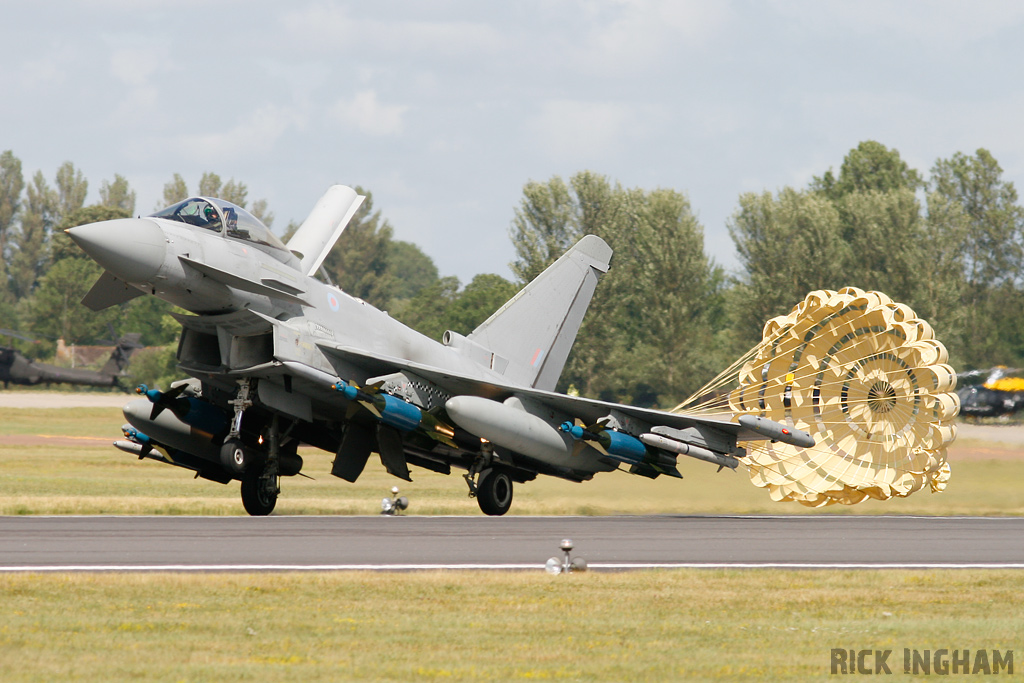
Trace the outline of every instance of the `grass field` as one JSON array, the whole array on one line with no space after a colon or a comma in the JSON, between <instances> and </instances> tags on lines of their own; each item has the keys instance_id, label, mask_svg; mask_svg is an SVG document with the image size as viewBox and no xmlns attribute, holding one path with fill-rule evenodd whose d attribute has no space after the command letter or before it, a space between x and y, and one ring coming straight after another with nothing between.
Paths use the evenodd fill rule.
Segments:
<instances>
[{"instance_id":1,"label":"grass field","mask_svg":"<svg viewBox=\"0 0 1024 683\"><path fill-rule=\"evenodd\" d=\"M550 577L540 572L169 574L0 574L0 681L81 681L610 680L821 680L830 678L831 649L894 650L888 665L902 678L902 649L1017 649L1017 672L1022 667L1021 626L1024 621L1024 573L1011 571L880 571L676 570ZM110 447L122 419L117 408L47 410L2 408L0 412L0 436L77 438L72 446L35 438L32 445L0 445L0 514L242 514L237 488L193 479L187 471L133 458ZM772 502L740 472L716 473L711 466L681 457L685 479L652 481L615 472L581 485L545 478L517 488L513 514L822 513ZM306 471L317 480L286 479L277 514L373 514L394 482L412 499L411 514L480 514L460 478L415 470L412 485L397 481L374 462L356 485L329 476L331 455L309 450ZM829 508L824 513L1024 514L1024 461L1011 444L958 442L950 453L954 476L944 495L921 493L904 500ZM946 679L987 680L984 676L942 676Z\"/></svg>"},{"instance_id":2,"label":"grass field","mask_svg":"<svg viewBox=\"0 0 1024 683\"><path fill-rule=\"evenodd\" d=\"M553 576L535 573L109 575L0 575L0 665L4 681L158 681L521 680L820 680L828 678L831 648L894 650L888 665L902 677L902 649L1014 649L1019 660L1024 574L1004 571L860 572L715 571L711 570Z\"/></svg>"},{"instance_id":3,"label":"grass field","mask_svg":"<svg viewBox=\"0 0 1024 683\"><path fill-rule=\"evenodd\" d=\"M203 480L194 481L191 472L152 461L140 461L111 447L124 420L117 408L37 409L0 408L0 428L5 435L79 437L74 446L57 446L43 441L38 445L0 445L0 514L242 514L237 484L221 485ZM716 472L714 466L687 458L679 458L683 481L663 477L653 481L621 472L598 475L593 481L580 484L544 477L517 487L511 514L912 514L935 515L1024 515L1024 501L1018 482L1024 481L1024 457L1016 457L1020 446L959 440L950 451L953 476L946 493L919 492L909 498L814 510L792 503L773 503L764 490L754 487L742 470ZM276 514L375 514L381 499L396 483L411 500L410 514L480 514L458 472L446 476L414 468L412 484L389 477L374 457L356 485L329 475L333 454L303 448L304 472L316 480L295 477L284 480Z\"/></svg>"}]
</instances>

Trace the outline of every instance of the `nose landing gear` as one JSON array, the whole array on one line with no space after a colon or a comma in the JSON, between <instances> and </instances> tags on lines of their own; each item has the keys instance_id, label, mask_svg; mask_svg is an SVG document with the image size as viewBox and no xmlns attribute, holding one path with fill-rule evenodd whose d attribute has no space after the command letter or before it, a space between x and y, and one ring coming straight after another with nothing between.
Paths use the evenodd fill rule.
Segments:
<instances>
[{"instance_id":1,"label":"nose landing gear","mask_svg":"<svg viewBox=\"0 0 1024 683\"><path fill-rule=\"evenodd\" d=\"M274 510L280 492L281 458L281 445L289 441L292 425L282 433L279 416L273 415L266 431L267 440L265 448L247 444L242 440L241 427L244 411L252 405L249 380L240 380L237 397L230 402L235 409L230 432L221 449L220 457L223 467L241 481L241 497L244 509L252 516L267 516ZM284 474L297 474L301 466L301 460L293 452L288 464L295 470ZM265 443L261 436L259 444Z\"/></svg>"}]
</instances>

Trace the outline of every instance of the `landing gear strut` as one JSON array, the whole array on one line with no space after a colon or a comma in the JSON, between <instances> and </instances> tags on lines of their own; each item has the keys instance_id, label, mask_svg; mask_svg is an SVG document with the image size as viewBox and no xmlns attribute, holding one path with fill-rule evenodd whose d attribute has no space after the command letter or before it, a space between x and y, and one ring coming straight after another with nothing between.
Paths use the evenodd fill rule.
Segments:
<instances>
[{"instance_id":1,"label":"landing gear strut","mask_svg":"<svg viewBox=\"0 0 1024 683\"><path fill-rule=\"evenodd\" d=\"M241 424L245 410L252 406L253 403L250 397L250 391L251 387L249 379L243 378L238 381L239 386L236 398L227 402L234 407L234 413L228 438L234 439L239 437L241 430Z\"/></svg>"},{"instance_id":2,"label":"landing gear strut","mask_svg":"<svg viewBox=\"0 0 1024 683\"><path fill-rule=\"evenodd\" d=\"M246 446L241 439L241 427L244 411L252 405L250 397L250 380L241 378L236 398L227 402L234 407L234 414L229 432L221 449L220 456L221 463L228 472L237 477L244 474L247 470L252 469L253 462L256 458L250 447Z\"/></svg>"},{"instance_id":3,"label":"landing gear strut","mask_svg":"<svg viewBox=\"0 0 1024 683\"><path fill-rule=\"evenodd\" d=\"M244 509L252 516L265 516L270 514L275 507L280 490L280 451L283 437L287 441L290 428L282 436L278 414L272 417L267 434L267 446L265 450L245 444L241 437L241 425L244 413L253 403L250 397L251 387L248 379L241 379L239 383L239 388L236 398L229 402L235 409L229 433L220 452L222 466L241 480L241 497Z\"/></svg>"}]
</instances>

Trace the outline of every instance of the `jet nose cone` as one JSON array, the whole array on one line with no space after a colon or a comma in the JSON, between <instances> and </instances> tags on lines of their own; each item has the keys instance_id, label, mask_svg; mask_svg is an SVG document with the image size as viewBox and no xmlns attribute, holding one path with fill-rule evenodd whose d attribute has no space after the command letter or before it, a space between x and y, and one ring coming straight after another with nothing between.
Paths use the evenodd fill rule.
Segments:
<instances>
[{"instance_id":1,"label":"jet nose cone","mask_svg":"<svg viewBox=\"0 0 1024 683\"><path fill-rule=\"evenodd\" d=\"M151 283L163 264L166 251L166 238L161 228L154 221L138 218L130 218L105 221L72 228L65 231L86 253L112 274L125 281L135 283Z\"/></svg>"}]
</instances>

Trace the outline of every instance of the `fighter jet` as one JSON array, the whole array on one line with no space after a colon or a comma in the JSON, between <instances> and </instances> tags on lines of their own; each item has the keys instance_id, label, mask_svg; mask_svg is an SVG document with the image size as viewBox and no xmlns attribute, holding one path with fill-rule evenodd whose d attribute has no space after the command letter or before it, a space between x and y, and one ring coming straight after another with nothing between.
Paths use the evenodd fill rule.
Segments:
<instances>
[{"instance_id":1,"label":"fighter jet","mask_svg":"<svg viewBox=\"0 0 1024 683\"><path fill-rule=\"evenodd\" d=\"M331 186L286 245L245 209L215 197L193 197L147 217L107 221L68 229L70 237L106 270L82 301L96 311L145 294L157 296L191 313L175 315L182 327L177 356L178 367L191 377L164 391L140 386L143 397L127 404L120 450L195 471L198 477L222 483L240 480L242 505L250 515L267 515L275 508L282 478L299 474L304 464L296 448L303 443L335 454L331 474L355 482L374 452L390 474L411 482L411 466L447 474L458 468L484 514L501 516L511 508L514 487L544 474L578 482L618 468L649 478L679 475L676 457L686 455L734 469L745 453L736 442L769 439L809 447L811 435L762 418L744 416L739 423L697 418L555 393L554 389L600 277L609 270L613 250L597 236L585 236L467 337L449 330L440 341L427 338L335 286L318 270L363 199L351 187Z\"/></svg>"},{"instance_id":2,"label":"fighter jet","mask_svg":"<svg viewBox=\"0 0 1024 683\"><path fill-rule=\"evenodd\" d=\"M12 347L0 347L0 379L6 388L9 384L30 385L62 383L77 385L108 387L120 386L119 382L127 369L130 358L135 350L142 347L140 343L141 334L127 334L118 341L105 365L98 371L79 368L67 368L30 360Z\"/></svg>"},{"instance_id":3,"label":"fighter jet","mask_svg":"<svg viewBox=\"0 0 1024 683\"><path fill-rule=\"evenodd\" d=\"M957 374L958 382L965 383L956 391L961 403L960 414L970 419L975 419L1008 416L1024 409L1024 371L1003 366L999 366L986 370L973 370Z\"/></svg>"}]
</instances>

